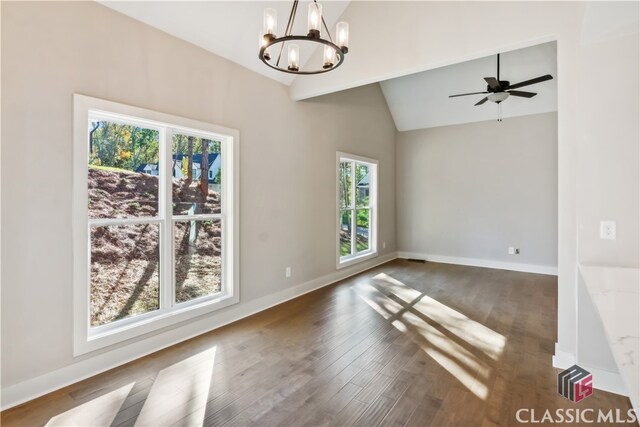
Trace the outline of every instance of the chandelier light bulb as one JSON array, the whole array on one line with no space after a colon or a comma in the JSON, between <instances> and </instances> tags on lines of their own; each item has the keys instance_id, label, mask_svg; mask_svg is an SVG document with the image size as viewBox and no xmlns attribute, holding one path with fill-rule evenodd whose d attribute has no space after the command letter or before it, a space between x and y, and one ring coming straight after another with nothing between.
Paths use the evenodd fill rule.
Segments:
<instances>
[{"instance_id":1,"label":"chandelier light bulb","mask_svg":"<svg viewBox=\"0 0 640 427\"><path fill-rule=\"evenodd\" d=\"M339 22L336 26L337 43L339 47L343 49L343 50L348 49L349 35L349 26L347 22Z\"/></svg>"},{"instance_id":2,"label":"chandelier light bulb","mask_svg":"<svg viewBox=\"0 0 640 427\"><path fill-rule=\"evenodd\" d=\"M320 33L322 20L322 5L315 2L313 2L308 5L308 34L316 37L320 37Z\"/></svg>"},{"instance_id":3,"label":"chandelier light bulb","mask_svg":"<svg viewBox=\"0 0 640 427\"><path fill-rule=\"evenodd\" d=\"M298 71L299 69L299 46L295 44L290 44L288 50L288 69L291 71Z\"/></svg>"},{"instance_id":4,"label":"chandelier light bulb","mask_svg":"<svg viewBox=\"0 0 640 427\"><path fill-rule=\"evenodd\" d=\"M275 36L276 32L277 22L277 11L272 8L268 8L264 10L263 25L263 35Z\"/></svg>"},{"instance_id":5,"label":"chandelier light bulb","mask_svg":"<svg viewBox=\"0 0 640 427\"><path fill-rule=\"evenodd\" d=\"M324 55L323 68L329 68L333 66L335 61L335 55L336 53L334 48L330 46L326 45L324 47Z\"/></svg>"}]
</instances>

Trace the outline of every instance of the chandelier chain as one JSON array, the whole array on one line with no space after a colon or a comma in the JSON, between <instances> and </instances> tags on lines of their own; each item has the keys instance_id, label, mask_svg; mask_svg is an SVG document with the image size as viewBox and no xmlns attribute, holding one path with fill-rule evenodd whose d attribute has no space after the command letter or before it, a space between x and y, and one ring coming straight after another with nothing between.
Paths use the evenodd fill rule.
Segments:
<instances>
[{"instance_id":1,"label":"chandelier chain","mask_svg":"<svg viewBox=\"0 0 640 427\"><path fill-rule=\"evenodd\" d=\"M285 32L285 35L288 36L292 35L293 31L293 25L295 21L295 17L297 13L297 8L299 1L300 0L294 0L294 1Z\"/></svg>"},{"instance_id":2,"label":"chandelier chain","mask_svg":"<svg viewBox=\"0 0 640 427\"><path fill-rule=\"evenodd\" d=\"M329 39L333 44L333 40L330 32L326 24L324 17L324 15L322 15L321 18L322 22L328 37L329 37ZM317 0L314 0L314 2L317 6Z\"/></svg>"},{"instance_id":3,"label":"chandelier chain","mask_svg":"<svg viewBox=\"0 0 640 427\"><path fill-rule=\"evenodd\" d=\"M295 16L297 12L297 8L299 0L294 0L294 2L290 14L287 25L285 29L285 36L289 36L292 35L293 28L293 24L295 20ZM284 48L284 44L281 44L280 49L276 63L277 66L279 66L282 54Z\"/></svg>"}]
</instances>

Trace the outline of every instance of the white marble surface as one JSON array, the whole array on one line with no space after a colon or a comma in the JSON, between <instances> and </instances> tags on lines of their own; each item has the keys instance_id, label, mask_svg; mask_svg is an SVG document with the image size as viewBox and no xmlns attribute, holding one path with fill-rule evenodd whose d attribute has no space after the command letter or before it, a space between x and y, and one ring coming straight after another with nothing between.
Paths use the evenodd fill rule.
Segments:
<instances>
[{"instance_id":1,"label":"white marble surface","mask_svg":"<svg viewBox=\"0 0 640 427\"><path fill-rule=\"evenodd\" d=\"M612 353L629 394L630 399L635 409L640 408L639 400L640 386L640 269L582 265L580 267L586 288L602 321Z\"/></svg>"}]
</instances>

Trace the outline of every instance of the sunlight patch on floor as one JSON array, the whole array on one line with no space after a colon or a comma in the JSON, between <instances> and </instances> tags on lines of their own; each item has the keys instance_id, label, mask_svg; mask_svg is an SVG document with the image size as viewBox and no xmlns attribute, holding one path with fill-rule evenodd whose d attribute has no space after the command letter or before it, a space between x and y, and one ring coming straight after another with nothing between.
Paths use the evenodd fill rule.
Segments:
<instances>
[{"instance_id":1,"label":"sunlight patch on floor","mask_svg":"<svg viewBox=\"0 0 640 427\"><path fill-rule=\"evenodd\" d=\"M101 425L108 426L113 422L121 407L135 383L133 382L73 408L50 419L46 426L92 426Z\"/></svg>"},{"instance_id":2,"label":"sunlight patch on floor","mask_svg":"<svg viewBox=\"0 0 640 427\"><path fill-rule=\"evenodd\" d=\"M204 418L212 377L216 348L212 348L197 354L172 365L159 372L135 423L136 426L162 426L171 425L179 422L183 425L202 425Z\"/></svg>"},{"instance_id":3,"label":"sunlight patch on floor","mask_svg":"<svg viewBox=\"0 0 640 427\"><path fill-rule=\"evenodd\" d=\"M485 356L497 361L504 350L506 342L505 337L430 297L383 273L374 276L375 281L368 283L362 282L353 287L359 297L385 319L390 321L395 328L406 334L428 355L480 399L485 400L488 396L488 384L491 368L483 359ZM482 357L474 351L482 352Z\"/></svg>"},{"instance_id":4,"label":"sunlight patch on floor","mask_svg":"<svg viewBox=\"0 0 640 427\"><path fill-rule=\"evenodd\" d=\"M422 293L414 289L407 286L403 283L384 273L380 273L373 277L375 279L384 282L384 287L390 292L403 301L407 303L411 303L422 296Z\"/></svg>"},{"instance_id":5,"label":"sunlight patch on floor","mask_svg":"<svg viewBox=\"0 0 640 427\"><path fill-rule=\"evenodd\" d=\"M393 325L401 331L400 324L407 331L419 334L423 339L414 340L420 348L479 398L485 400L488 395L488 388L485 384L489 377L490 367L479 359L469 351L426 322L420 317L410 312L404 312L399 320L394 320Z\"/></svg>"},{"instance_id":6,"label":"sunlight patch on floor","mask_svg":"<svg viewBox=\"0 0 640 427\"><path fill-rule=\"evenodd\" d=\"M504 336L476 321L428 296L424 295L383 273L380 273L374 277L383 288L383 293L389 292L408 303L415 301L412 306L414 310L430 318L452 333L481 351L494 360L498 360L504 350L506 340Z\"/></svg>"},{"instance_id":7,"label":"sunlight patch on floor","mask_svg":"<svg viewBox=\"0 0 640 427\"><path fill-rule=\"evenodd\" d=\"M388 298L383 301L375 301L373 295L378 292L376 288L368 284L358 284L357 286L360 298L364 301L384 318L388 320L395 314L399 313L403 308L400 304Z\"/></svg>"}]
</instances>

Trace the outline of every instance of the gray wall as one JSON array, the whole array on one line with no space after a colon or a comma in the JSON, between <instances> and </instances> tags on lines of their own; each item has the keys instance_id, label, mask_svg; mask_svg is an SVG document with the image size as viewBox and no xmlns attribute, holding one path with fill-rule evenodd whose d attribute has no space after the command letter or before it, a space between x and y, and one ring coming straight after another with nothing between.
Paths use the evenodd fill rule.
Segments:
<instances>
[{"instance_id":1,"label":"gray wall","mask_svg":"<svg viewBox=\"0 0 640 427\"><path fill-rule=\"evenodd\" d=\"M398 250L423 254L557 267L557 113L540 114L506 119L502 122L492 121L441 127L398 133L396 152L397 224ZM509 245L520 249L520 255L507 255Z\"/></svg>"},{"instance_id":2,"label":"gray wall","mask_svg":"<svg viewBox=\"0 0 640 427\"><path fill-rule=\"evenodd\" d=\"M240 248L241 306L246 307L257 299L335 272L335 154L337 150L379 159L380 204L379 239L387 242L382 254L395 252L394 165L395 129L378 84L299 103L290 100L287 87L93 2L2 2L2 291L2 381L3 389L91 358L97 370L124 358L133 358L145 347L142 339L73 359L72 352L73 321L71 221L72 157L72 93L79 93L240 129ZM60 383L87 370L69 368L54 375ZM293 267L293 277L285 280L284 267ZM185 336L185 332L173 331L174 336ZM27 172L35 166L38 173Z\"/></svg>"},{"instance_id":3,"label":"gray wall","mask_svg":"<svg viewBox=\"0 0 640 427\"><path fill-rule=\"evenodd\" d=\"M581 90L578 102L581 107L576 113L580 123L599 123L597 128L578 126L580 148L577 153L578 163L576 197L577 206L578 260L581 264L640 268L640 105L638 95L640 91L640 51L637 22L634 31L619 38L603 40L588 40L582 45L581 66L592 74L588 77L581 74L577 77ZM599 226L601 220L614 220L617 224L617 240L602 240L599 235ZM594 101L590 95L593 82L615 75L607 89L602 95L605 99ZM596 3L602 9L609 5ZM638 18L638 3L634 14Z\"/></svg>"}]
</instances>

